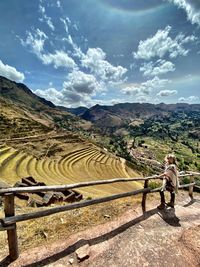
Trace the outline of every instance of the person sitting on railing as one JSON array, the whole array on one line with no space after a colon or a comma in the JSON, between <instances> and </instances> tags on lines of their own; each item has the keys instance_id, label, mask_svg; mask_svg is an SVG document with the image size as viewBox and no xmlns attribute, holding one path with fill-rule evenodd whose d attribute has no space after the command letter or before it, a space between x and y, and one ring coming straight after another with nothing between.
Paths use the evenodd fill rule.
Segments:
<instances>
[{"instance_id":1,"label":"person sitting on railing","mask_svg":"<svg viewBox=\"0 0 200 267\"><path fill-rule=\"evenodd\" d=\"M156 208L160 209L163 209L167 206L174 208L175 198L175 193L179 192L178 191L179 182L178 177L177 163L175 155L171 154L170 154L165 157L165 172L159 176L161 177L159 178L163 178L163 184L162 188L160 192L161 200L161 204ZM164 192L165 190L169 191L171 197L170 202L166 203L165 202L165 197Z\"/></svg>"}]
</instances>

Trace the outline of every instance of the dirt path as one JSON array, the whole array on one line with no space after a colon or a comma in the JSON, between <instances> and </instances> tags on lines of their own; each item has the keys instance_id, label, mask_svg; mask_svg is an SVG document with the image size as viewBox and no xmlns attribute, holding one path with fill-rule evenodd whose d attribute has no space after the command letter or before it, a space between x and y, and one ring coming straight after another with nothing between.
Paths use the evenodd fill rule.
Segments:
<instances>
[{"instance_id":1,"label":"dirt path","mask_svg":"<svg viewBox=\"0 0 200 267\"><path fill-rule=\"evenodd\" d=\"M196 193L194 202L191 202L187 194L180 192L177 200L177 204L174 209L168 209L162 212L155 208L158 203L154 202L149 202L148 209L144 217L139 206L137 209L130 208L123 216L112 222L108 220L106 224L98 226L72 236L67 240L63 240L53 244L40 247L33 250L22 253L17 261L9 265L6 261L0 262L0 266L9 266L13 267L24 266L55 266L59 267L64 266L78 266L82 267L91 266L99 267L106 266L112 267L145 266L155 267L159 266L194 267L200 266L200 195ZM79 262L77 259L76 250L85 247L87 259Z\"/></svg>"}]
</instances>

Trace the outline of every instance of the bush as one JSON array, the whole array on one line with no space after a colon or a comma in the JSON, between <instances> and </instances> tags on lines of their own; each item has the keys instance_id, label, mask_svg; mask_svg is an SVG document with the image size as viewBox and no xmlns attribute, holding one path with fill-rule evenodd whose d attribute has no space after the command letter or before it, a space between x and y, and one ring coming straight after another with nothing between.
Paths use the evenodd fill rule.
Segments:
<instances>
[{"instance_id":1,"label":"bush","mask_svg":"<svg viewBox=\"0 0 200 267\"><path fill-rule=\"evenodd\" d=\"M162 182L152 181L150 183L149 181L149 186L148 187L152 189L154 189L158 188L162 186Z\"/></svg>"},{"instance_id":2,"label":"bush","mask_svg":"<svg viewBox=\"0 0 200 267\"><path fill-rule=\"evenodd\" d=\"M190 179L187 177L183 177L181 180L182 184L186 184L190 183Z\"/></svg>"}]
</instances>

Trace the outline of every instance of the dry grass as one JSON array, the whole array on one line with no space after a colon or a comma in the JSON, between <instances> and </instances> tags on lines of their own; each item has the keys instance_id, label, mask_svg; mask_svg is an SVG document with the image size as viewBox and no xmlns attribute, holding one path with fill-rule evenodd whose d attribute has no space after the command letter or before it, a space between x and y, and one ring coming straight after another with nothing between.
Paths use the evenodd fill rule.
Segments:
<instances>
[{"instance_id":1,"label":"dry grass","mask_svg":"<svg viewBox=\"0 0 200 267\"><path fill-rule=\"evenodd\" d=\"M68 238L71 235L83 230L88 229L93 226L100 225L121 215L128 209L134 209L140 205L141 201L141 196L136 197L130 197L96 205L92 206L61 213L42 218L19 223L17 225L18 234L19 246L21 252L38 246L42 244L50 243L55 242L59 240ZM6 232L5 230L4 232L0 232L0 255L8 253L4 250L7 247ZM37 210L35 208L16 208L16 214L26 213ZM4 217L3 208L1 208L0 213L0 217ZM23 204L19 200L17 204ZM41 211L41 208L36 208Z\"/></svg>"}]
</instances>

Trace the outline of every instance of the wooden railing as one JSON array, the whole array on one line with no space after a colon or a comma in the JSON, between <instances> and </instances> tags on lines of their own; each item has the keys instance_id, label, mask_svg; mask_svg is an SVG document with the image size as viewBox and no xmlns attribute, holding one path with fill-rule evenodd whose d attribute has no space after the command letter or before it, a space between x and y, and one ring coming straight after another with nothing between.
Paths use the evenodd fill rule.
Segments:
<instances>
[{"instance_id":1,"label":"wooden railing","mask_svg":"<svg viewBox=\"0 0 200 267\"><path fill-rule=\"evenodd\" d=\"M67 211L105 202L111 201L117 199L136 195L143 194L141 203L143 214L146 210L146 198L148 193L160 192L162 187L151 189L149 186L149 180L163 179L157 175L141 178L120 178L105 180L86 182L79 183L67 185L43 186L21 187L16 187L6 188L0 189L0 194L3 198L5 218L0 219L0 230L6 230L8 239L9 255L12 262L17 259L19 255L17 233L17 228L16 224L19 222L51 215L57 213ZM137 181L144 182L144 188L133 191L117 194L100 198L82 201L78 203L69 204L64 206L53 207L48 209L38 211L19 215L15 215L15 209L14 198L16 193L33 193L37 192L58 191L63 191L67 189L71 189L91 186L107 184L114 183L135 182L139 182ZM180 184L179 188L185 188L189 187L189 196L193 199L193 189L196 184L195 181L195 176L200 176L200 173L190 172L178 176L179 178L186 177L190 177L190 183L181 185Z\"/></svg>"}]
</instances>

